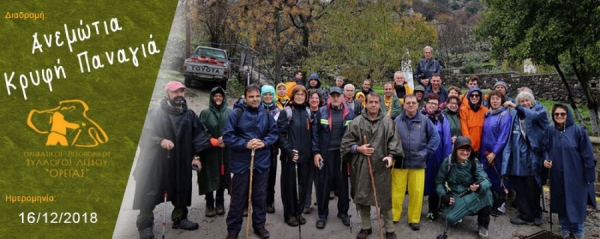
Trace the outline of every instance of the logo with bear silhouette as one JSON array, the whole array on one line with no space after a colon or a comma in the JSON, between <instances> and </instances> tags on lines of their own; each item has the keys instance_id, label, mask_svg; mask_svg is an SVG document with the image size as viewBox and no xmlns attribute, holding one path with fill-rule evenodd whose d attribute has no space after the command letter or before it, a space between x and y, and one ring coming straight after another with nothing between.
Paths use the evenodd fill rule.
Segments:
<instances>
[{"instance_id":1,"label":"logo with bear silhouette","mask_svg":"<svg viewBox=\"0 0 600 239\"><path fill-rule=\"evenodd\" d=\"M36 132L47 136L46 146L57 146L90 147L95 147L108 141L108 137L105 131L95 122L87 116L88 106L84 101L75 99L76 100L68 100L60 101L58 107L50 109L40 110L35 109L31 110L28 116L27 121L28 126Z\"/></svg>"}]
</instances>

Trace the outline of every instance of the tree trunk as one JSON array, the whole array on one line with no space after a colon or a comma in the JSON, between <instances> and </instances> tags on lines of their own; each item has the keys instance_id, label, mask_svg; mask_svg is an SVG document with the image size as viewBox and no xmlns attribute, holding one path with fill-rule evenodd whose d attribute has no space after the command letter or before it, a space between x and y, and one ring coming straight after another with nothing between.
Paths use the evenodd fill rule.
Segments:
<instances>
[{"instance_id":1,"label":"tree trunk","mask_svg":"<svg viewBox=\"0 0 600 239\"><path fill-rule=\"evenodd\" d=\"M600 134L599 130L598 111L599 105L597 99L594 98L591 92L589 82L589 73L582 67L584 69L580 69L574 61L571 65L578 80L581 86L587 101L587 108L588 106L590 116L592 131L589 135L596 135ZM583 65L585 63L582 58L579 58L579 65Z\"/></svg>"},{"instance_id":2,"label":"tree trunk","mask_svg":"<svg viewBox=\"0 0 600 239\"><path fill-rule=\"evenodd\" d=\"M308 27L307 28L305 24L304 27L302 29L302 37L303 55L305 57L309 57L309 41L310 33Z\"/></svg>"},{"instance_id":3,"label":"tree trunk","mask_svg":"<svg viewBox=\"0 0 600 239\"><path fill-rule=\"evenodd\" d=\"M274 35L274 42L275 46L274 53L274 57L273 61L274 65L274 71L273 75L274 75L273 79L274 85L278 84L281 80L281 60L282 56L280 47L278 45L280 44L281 38L281 13L279 10L275 10L274 15L275 20Z\"/></svg>"},{"instance_id":4,"label":"tree trunk","mask_svg":"<svg viewBox=\"0 0 600 239\"><path fill-rule=\"evenodd\" d=\"M574 100L573 94L570 86L569 85L567 80L558 63L555 63L554 66L558 73L567 91L569 102L573 110L577 120L579 121L581 126L585 129L586 129L586 125L581 114L578 109L576 104Z\"/></svg>"},{"instance_id":5,"label":"tree trunk","mask_svg":"<svg viewBox=\"0 0 600 239\"><path fill-rule=\"evenodd\" d=\"M588 104L590 116L591 123L592 127L592 131L593 133L589 135L591 135L600 136L600 120L599 122L600 116L600 110L597 106L595 109L593 108Z\"/></svg>"}]
</instances>

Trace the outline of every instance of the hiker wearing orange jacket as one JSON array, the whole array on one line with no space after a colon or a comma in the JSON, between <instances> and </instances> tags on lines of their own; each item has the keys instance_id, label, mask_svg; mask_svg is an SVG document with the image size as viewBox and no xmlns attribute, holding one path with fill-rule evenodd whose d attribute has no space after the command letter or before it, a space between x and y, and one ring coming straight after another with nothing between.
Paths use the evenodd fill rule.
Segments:
<instances>
[{"instance_id":1,"label":"hiker wearing orange jacket","mask_svg":"<svg viewBox=\"0 0 600 239\"><path fill-rule=\"evenodd\" d=\"M485 114L488 110L488 108L482 105L482 101L483 95L482 91L478 88L474 88L476 87L470 89L467 95L467 99L468 101L467 105L463 105L460 110L461 131L463 136L468 137L472 142L472 146L475 151L479 152L480 148L481 140L482 133L485 116Z\"/></svg>"}]
</instances>

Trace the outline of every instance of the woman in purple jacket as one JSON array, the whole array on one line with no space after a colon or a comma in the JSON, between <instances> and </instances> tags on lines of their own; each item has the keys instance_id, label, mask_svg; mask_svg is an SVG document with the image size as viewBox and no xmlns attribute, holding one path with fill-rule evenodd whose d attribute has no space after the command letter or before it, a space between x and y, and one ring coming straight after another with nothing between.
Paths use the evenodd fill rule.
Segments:
<instances>
[{"instance_id":1,"label":"woman in purple jacket","mask_svg":"<svg viewBox=\"0 0 600 239\"><path fill-rule=\"evenodd\" d=\"M421 112L422 114L427 116L435 126L436 130L440 137L439 145L434 153L430 155L427 160L427 165L425 171L425 187L424 192L428 197L429 212L426 218L430 220L437 220L438 216L440 199L436 191L436 186L435 179L443 160L452 153L452 138L449 120L446 117L438 107L440 97L436 94L428 94L426 101L426 107Z\"/></svg>"},{"instance_id":2,"label":"woman in purple jacket","mask_svg":"<svg viewBox=\"0 0 600 239\"><path fill-rule=\"evenodd\" d=\"M492 184L491 188L493 193L494 202L492 206L491 215L496 217L504 212L497 210L504 204L507 191L506 183L500 175L500 171L503 163L502 158L502 153L507 141L511 129L512 116L507 109L503 107L504 97L500 91L492 91L488 97L490 106L490 110L485 115L482 137L481 140L480 161Z\"/></svg>"}]
</instances>

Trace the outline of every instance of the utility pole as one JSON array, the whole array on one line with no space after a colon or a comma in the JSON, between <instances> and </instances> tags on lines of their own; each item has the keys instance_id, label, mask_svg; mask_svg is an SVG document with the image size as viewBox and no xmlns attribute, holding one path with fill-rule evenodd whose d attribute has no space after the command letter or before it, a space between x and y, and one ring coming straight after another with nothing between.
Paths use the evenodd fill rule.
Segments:
<instances>
[{"instance_id":1,"label":"utility pole","mask_svg":"<svg viewBox=\"0 0 600 239\"><path fill-rule=\"evenodd\" d=\"M185 8L185 25L186 31L185 29L186 34L185 51L185 59L189 58L190 56L191 49L190 48L191 43L190 36L191 28L190 23L190 19L188 18L189 10L188 1L190 0L184 0Z\"/></svg>"}]
</instances>

